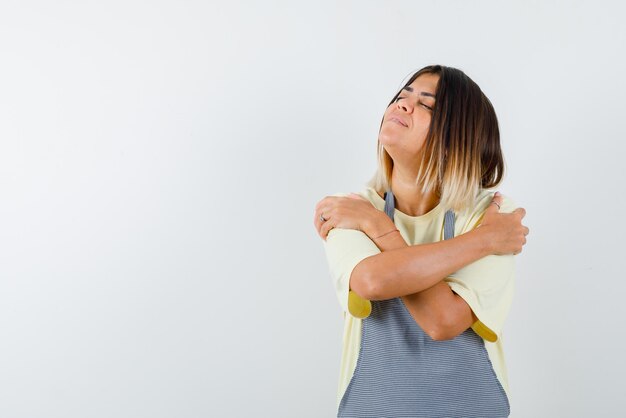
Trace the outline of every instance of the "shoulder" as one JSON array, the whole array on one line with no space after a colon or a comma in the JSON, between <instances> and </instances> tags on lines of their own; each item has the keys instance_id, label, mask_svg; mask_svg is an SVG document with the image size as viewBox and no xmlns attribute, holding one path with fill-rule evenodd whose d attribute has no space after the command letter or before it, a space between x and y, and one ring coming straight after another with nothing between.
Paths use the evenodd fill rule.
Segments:
<instances>
[{"instance_id":1,"label":"shoulder","mask_svg":"<svg viewBox=\"0 0 626 418\"><path fill-rule=\"evenodd\" d=\"M486 210L491 203L495 192L494 190L484 189L480 189L479 193L478 193L473 205L457 216L458 226L462 229L456 231L463 233L475 228L480 222ZM514 200L504 193L500 192L502 196L502 203L498 212L505 213L511 213L518 207Z\"/></svg>"},{"instance_id":2,"label":"shoulder","mask_svg":"<svg viewBox=\"0 0 626 418\"><path fill-rule=\"evenodd\" d=\"M381 210L384 210L385 201L383 197L380 196L376 190L368 186L368 187L358 192L338 192L328 196L331 197L347 197L350 193L354 193L362 197L371 203L377 208Z\"/></svg>"},{"instance_id":3,"label":"shoulder","mask_svg":"<svg viewBox=\"0 0 626 418\"><path fill-rule=\"evenodd\" d=\"M473 213L478 213L482 214L487 208L491 202L496 191L485 189L480 189L476 199L474 207L469 210ZM507 195L501 192L502 199L502 203L499 211L503 213L510 213L518 207L516 203Z\"/></svg>"}]
</instances>

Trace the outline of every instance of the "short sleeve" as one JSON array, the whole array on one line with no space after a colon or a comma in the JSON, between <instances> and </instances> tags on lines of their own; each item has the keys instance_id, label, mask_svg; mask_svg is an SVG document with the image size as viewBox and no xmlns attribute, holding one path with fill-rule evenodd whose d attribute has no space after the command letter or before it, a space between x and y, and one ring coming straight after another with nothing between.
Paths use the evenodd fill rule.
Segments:
<instances>
[{"instance_id":1,"label":"short sleeve","mask_svg":"<svg viewBox=\"0 0 626 418\"><path fill-rule=\"evenodd\" d=\"M490 255L466 266L449 276L445 280L454 292L466 301L478 319L472 326L473 330L484 339L490 342L495 342L500 338L503 326L510 309L513 297L515 281L514 255ZM480 201L476 211L464 228L466 232L478 226L486 208L490 204L493 194L489 193ZM511 213L516 207L512 200L504 196L500 212Z\"/></svg>"},{"instance_id":2,"label":"short sleeve","mask_svg":"<svg viewBox=\"0 0 626 418\"><path fill-rule=\"evenodd\" d=\"M324 245L331 276L340 305L343 310L356 318L364 318L370 315L371 309L371 302L362 298L351 290L349 285L351 274L353 270L359 262L368 257L380 253L380 250L368 236L361 231L348 229L333 228L328 235Z\"/></svg>"}]
</instances>

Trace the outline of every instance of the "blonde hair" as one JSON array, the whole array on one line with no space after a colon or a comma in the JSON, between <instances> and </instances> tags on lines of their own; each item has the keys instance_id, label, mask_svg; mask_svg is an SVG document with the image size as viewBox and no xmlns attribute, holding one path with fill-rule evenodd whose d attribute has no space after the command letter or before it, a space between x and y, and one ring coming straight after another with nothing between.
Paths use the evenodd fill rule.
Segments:
<instances>
[{"instance_id":1,"label":"blonde hair","mask_svg":"<svg viewBox=\"0 0 626 418\"><path fill-rule=\"evenodd\" d=\"M422 185L422 192L434 191L440 198L440 203L446 210L451 209L458 213L474 208L476 198L481 189L496 187L503 178L505 165L500 145L499 130L497 119L493 106L475 82L460 70L439 65L425 67L413 74L405 85L409 85L419 76L425 73L439 74L439 78L430 127L421 154L416 183ZM393 160L378 140L378 167L374 177L366 184L382 194L391 188ZM394 97L389 104L394 103L402 89Z\"/></svg>"}]
</instances>

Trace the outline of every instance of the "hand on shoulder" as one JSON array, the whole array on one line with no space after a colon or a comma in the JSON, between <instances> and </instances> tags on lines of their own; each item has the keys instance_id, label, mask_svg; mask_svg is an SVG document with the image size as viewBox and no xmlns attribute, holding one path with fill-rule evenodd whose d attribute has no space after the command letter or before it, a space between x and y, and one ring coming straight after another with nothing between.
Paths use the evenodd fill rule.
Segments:
<instances>
[{"instance_id":1,"label":"hand on shoulder","mask_svg":"<svg viewBox=\"0 0 626 418\"><path fill-rule=\"evenodd\" d=\"M374 225L379 225L379 221L384 214L379 211L371 202L359 194L353 193L338 193L331 196L327 196L317 203L314 212L314 225L318 234L322 239L326 239L330 230L334 228L351 229L362 231L367 234Z\"/></svg>"},{"instance_id":2,"label":"hand on shoulder","mask_svg":"<svg viewBox=\"0 0 626 418\"><path fill-rule=\"evenodd\" d=\"M493 196L488 206L485 211L481 221L477 228L482 233L491 253L496 255L515 254L519 254L527 241L526 237L530 229L522 224L522 220L526 214L525 209L520 207L512 210L512 201L504 197L500 193L496 192Z\"/></svg>"}]
</instances>

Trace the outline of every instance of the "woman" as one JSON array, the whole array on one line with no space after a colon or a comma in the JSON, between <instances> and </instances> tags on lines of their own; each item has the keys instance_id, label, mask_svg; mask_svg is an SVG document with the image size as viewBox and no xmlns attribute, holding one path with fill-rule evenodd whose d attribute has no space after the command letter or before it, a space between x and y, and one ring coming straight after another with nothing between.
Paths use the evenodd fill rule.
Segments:
<instances>
[{"instance_id":1,"label":"woman","mask_svg":"<svg viewBox=\"0 0 626 418\"><path fill-rule=\"evenodd\" d=\"M381 123L378 140L379 168L365 190L359 194L339 194L322 199L316 206L314 220L317 231L323 239L331 273L344 314L343 351L337 402L339 417L506 417L510 413L506 370L501 339L502 325L510 307L514 283L514 255L521 251L529 231L521 222L526 212L506 197L487 191L501 183L504 167L496 115L490 102L475 83L460 70L438 65L425 67L414 74L388 105Z\"/></svg>"}]
</instances>

